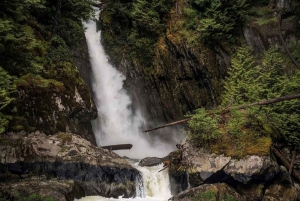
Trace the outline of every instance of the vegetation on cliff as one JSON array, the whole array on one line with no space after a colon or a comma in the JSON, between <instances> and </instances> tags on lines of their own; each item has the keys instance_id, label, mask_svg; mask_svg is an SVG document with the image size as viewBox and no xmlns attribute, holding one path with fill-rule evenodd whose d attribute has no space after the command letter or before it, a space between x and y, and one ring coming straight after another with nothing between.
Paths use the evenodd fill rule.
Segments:
<instances>
[{"instance_id":1,"label":"vegetation on cliff","mask_svg":"<svg viewBox=\"0 0 300 201\"><path fill-rule=\"evenodd\" d=\"M239 110L232 110L228 113L223 111L230 107L280 97L286 95L298 93L300 90L299 78L300 80L300 70L286 71L282 55L278 50L272 49L267 51L261 56L253 56L253 50L248 47L241 47L232 58L232 66L229 70L229 75L225 82L221 107L217 108L214 113L202 109L197 111L189 123L189 128L188 132L197 146L209 146L215 152L238 157L249 154L267 154L272 141L284 141L288 143L292 149L300 149L299 123L300 121L300 103L299 99L291 100L277 103L269 106L251 107Z\"/></svg>"},{"instance_id":2,"label":"vegetation on cliff","mask_svg":"<svg viewBox=\"0 0 300 201\"><path fill-rule=\"evenodd\" d=\"M79 45L84 39L84 30L81 20L90 18L92 11L92 0L82 0L78 1L62 0L4 0L0 2L0 73L1 77L0 86L0 134L6 130L15 131L25 130L30 132L37 129L36 118L46 114L39 114L44 108L38 108L41 102L37 97L44 95L43 107L52 107L47 102L48 94L52 93L70 95L67 91L74 91L74 86L80 89L85 87L76 67L73 61L73 57L70 52L71 49ZM27 107L28 102L23 99L25 94L29 95L34 105ZM33 113L26 108L29 107L32 111L36 106L37 108ZM51 130L49 127L40 129ZM45 115L42 119L49 119Z\"/></svg>"},{"instance_id":3,"label":"vegetation on cliff","mask_svg":"<svg viewBox=\"0 0 300 201\"><path fill-rule=\"evenodd\" d=\"M107 2L107 4L101 14L101 25L104 32L103 39L106 49L111 57L113 63L119 62L123 59L123 55L125 54L132 58L133 61L140 62L146 66L151 67L155 48L160 34L165 32L165 24L167 17L167 15L174 4L175 0L151 0L153 1L138 0L134 1L130 0L112 0Z\"/></svg>"},{"instance_id":4,"label":"vegetation on cliff","mask_svg":"<svg viewBox=\"0 0 300 201\"><path fill-rule=\"evenodd\" d=\"M299 62L299 22L299 1L253 1L241 0L237 1L203 0L175 1L162 7L152 6L158 1L128 0L126 1L110 1L102 13L103 41L113 63L121 66L124 62L139 70L149 83L150 87L158 91L160 100L163 104L167 101L174 103L173 108L180 109L186 112L192 109L203 107L209 109L218 106L213 112L200 108L189 123L188 132L196 144L201 146L210 145L213 151L239 157L245 154L267 154L272 141L286 142L293 148L300 149L299 124L300 120L299 111L299 100L291 100L264 107L256 107L239 110L234 110L224 115L221 109L229 107L292 94L300 92L299 77L299 71L284 51L279 41L279 30L289 30L284 33L286 42L295 59ZM278 30L278 16L280 12L283 18L282 25ZM197 84L197 90L187 81L195 79ZM156 19L147 25L149 15ZM169 75L174 72L174 83ZM170 93L170 97L166 92L165 86ZM246 30L250 30L251 34L247 34ZM170 110L170 106L162 109ZM196 93L202 94L197 97Z\"/></svg>"}]
</instances>

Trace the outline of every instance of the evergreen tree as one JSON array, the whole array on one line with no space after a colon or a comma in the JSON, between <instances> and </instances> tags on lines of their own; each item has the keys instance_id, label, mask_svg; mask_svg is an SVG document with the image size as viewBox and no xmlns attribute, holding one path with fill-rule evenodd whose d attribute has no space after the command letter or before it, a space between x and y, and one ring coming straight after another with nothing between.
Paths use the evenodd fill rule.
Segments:
<instances>
[{"instance_id":1,"label":"evergreen tree","mask_svg":"<svg viewBox=\"0 0 300 201\"><path fill-rule=\"evenodd\" d=\"M0 78L1 76L0 85L0 133L4 132L8 124L10 118L11 117L2 113L3 109L15 99L10 95L16 91L15 85L13 83L13 79L0 65Z\"/></svg>"},{"instance_id":2,"label":"evergreen tree","mask_svg":"<svg viewBox=\"0 0 300 201\"><path fill-rule=\"evenodd\" d=\"M242 104L255 102L259 101L296 93L299 93L300 89L300 85L299 81L300 75L299 69L288 78L284 68L284 63L281 55L276 49L271 49L265 52L260 62L257 58L257 64L255 64L253 55L250 48L240 48L232 59L232 67L229 71L229 75L225 82L225 87L222 104L224 106L238 105ZM269 132L280 134L280 138L283 139L292 146L300 150L300 114L300 100L291 100L278 103L270 106L259 108L255 107L247 109L251 117L257 118L262 130L259 132L264 132L265 128Z\"/></svg>"}]
</instances>

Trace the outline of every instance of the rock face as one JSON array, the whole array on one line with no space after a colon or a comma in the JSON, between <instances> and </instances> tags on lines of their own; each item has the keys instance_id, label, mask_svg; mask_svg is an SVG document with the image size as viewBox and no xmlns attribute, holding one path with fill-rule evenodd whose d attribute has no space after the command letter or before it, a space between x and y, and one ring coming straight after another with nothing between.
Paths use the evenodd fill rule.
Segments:
<instances>
[{"instance_id":1,"label":"rock face","mask_svg":"<svg viewBox=\"0 0 300 201\"><path fill-rule=\"evenodd\" d=\"M104 16L105 9L109 10L113 8L104 7L103 15L103 40L104 44L114 44L117 51L108 51L109 56L114 64L126 75L126 86L131 89L134 105L140 105L153 119L153 121L162 120L170 121L175 119L179 119L189 111L203 107L209 108L214 106L220 102L220 98L223 88L223 81L226 75L227 71L231 64L231 57L234 52L234 48L227 44L217 44L211 47L205 44L196 36L198 32L189 32L185 35L180 33L180 31L187 32L181 24L190 23L185 20L184 16L186 5L185 1L177 0L173 7L168 15L169 19L165 24L165 32L161 33L156 43L154 59L146 65L139 58L132 60L130 51L125 52L119 51L124 47L115 40L112 34L118 35L119 31L118 27L114 24L115 20L111 20L115 16ZM271 47L279 47L283 52L284 50L279 38L279 32L276 20L277 11L291 12L283 16L281 29L285 40L287 44L296 45L299 39L299 35L297 30L299 18L293 9L296 4L295 0L270 1L269 7L273 6L276 11L266 19L273 17L275 20L260 24L251 19L249 23L240 30L239 43L245 43L252 47L258 54ZM128 26L128 20L133 20L131 18L124 20L124 26ZM130 1L126 1L121 8L130 5ZM190 44L189 39L196 37L196 41ZM138 104L140 99L144 104ZM118 45L123 47L118 48Z\"/></svg>"},{"instance_id":2,"label":"rock face","mask_svg":"<svg viewBox=\"0 0 300 201\"><path fill-rule=\"evenodd\" d=\"M69 65L71 66L64 66L59 75L52 79L45 79L38 75L29 74L25 76L21 77L20 81L16 84L18 92L16 95L16 100L13 105L13 111L7 113L12 116L12 119L7 132L19 132L23 131L29 133L39 130L47 134L53 134L59 132L68 132L80 135L91 142L96 145L95 139L90 121L97 118L97 109L92 101L90 77L91 77L89 58L87 46L84 39L84 33L82 33L83 43L69 51L74 59Z\"/></svg>"},{"instance_id":3,"label":"rock face","mask_svg":"<svg viewBox=\"0 0 300 201\"><path fill-rule=\"evenodd\" d=\"M211 200L226 200L225 197L227 196L231 197L235 200L296 200L300 199L300 189L298 184L293 181L286 168L278 165L276 161L272 160L270 156L255 156L257 155L246 156L240 159L237 159L220 155L209 153L206 149L193 147L186 139L182 144L181 162L174 168L170 168L170 173L171 181L175 182L177 186L173 184L173 194L177 194L183 190L189 189L173 197L173 200L191 200L196 199L197 195L200 200L205 200L204 197L209 196L205 199L211 198ZM224 196L224 192L228 192L230 194ZM177 167L181 165L181 169Z\"/></svg>"},{"instance_id":4,"label":"rock face","mask_svg":"<svg viewBox=\"0 0 300 201\"><path fill-rule=\"evenodd\" d=\"M135 197L135 183L140 176L139 172L128 164L125 160L121 158L117 155L107 150L96 147L86 140L76 135L67 133L62 133L51 136L47 136L37 132L26 136L11 135L6 137L0 147L0 176L1 180L0 185L0 189L6 189L6 182L15 182L21 179L23 183L16 183L16 191L23 186L30 186L31 182L30 178L36 176L44 178L41 182L49 183L49 179L55 178L64 182L68 180L72 180L70 188L80 189L80 193L72 192L77 199L82 195L100 195L106 197L117 197L122 195L125 197Z\"/></svg>"}]
</instances>

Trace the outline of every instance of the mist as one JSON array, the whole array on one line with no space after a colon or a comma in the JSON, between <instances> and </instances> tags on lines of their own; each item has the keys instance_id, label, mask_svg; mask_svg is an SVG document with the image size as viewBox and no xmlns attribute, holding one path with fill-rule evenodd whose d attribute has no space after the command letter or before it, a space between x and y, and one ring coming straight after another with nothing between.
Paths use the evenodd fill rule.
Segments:
<instances>
[{"instance_id":1,"label":"mist","mask_svg":"<svg viewBox=\"0 0 300 201\"><path fill-rule=\"evenodd\" d=\"M181 131L173 131L169 129L168 140L161 140L157 137L153 138L151 134L143 133L141 130L146 123L141 113L138 109L133 113L131 106L132 102L127 92L123 89L123 85L126 78L110 64L101 44L101 32L97 30L95 21L91 20L85 24L86 30L85 34L88 46L93 75L92 80L92 85L94 96L94 101L98 110L98 118L92 122L96 140L98 146L112 145L117 144L132 144L133 146L131 150L115 151L121 156L139 159L147 157L163 157L167 155L172 151L176 149L174 142L180 142L183 135L179 133Z\"/></svg>"}]
</instances>

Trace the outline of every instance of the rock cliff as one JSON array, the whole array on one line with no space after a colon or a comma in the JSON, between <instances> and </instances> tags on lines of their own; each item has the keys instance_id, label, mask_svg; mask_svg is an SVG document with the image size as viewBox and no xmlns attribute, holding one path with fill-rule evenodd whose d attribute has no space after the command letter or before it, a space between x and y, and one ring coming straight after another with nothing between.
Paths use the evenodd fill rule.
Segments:
<instances>
[{"instance_id":1,"label":"rock cliff","mask_svg":"<svg viewBox=\"0 0 300 201\"><path fill-rule=\"evenodd\" d=\"M128 13L132 7L132 1L121 1L119 5L109 1L101 14L101 18L103 33L103 43L111 60L126 76L126 85L132 93L134 103L142 108L153 122L179 119L188 112L201 107L211 108L220 103L220 96L223 89L223 82L231 63L231 57L237 47L243 44L251 45L257 54L271 47L280 47L284 55L284 49L280 40L277 19L277 14L283 11L281 31L286 42L292 50L299 39L299 15L296 10L297 1L276 1L253 3L244 26L236 28L234 35L236 42L232 44L224 42L216 43L212 46L202 41L198 31L192 31L186 28L191 23L192 19L187 19L189 3L181 0L173 1L173 6L165 17L164 29L160 30L158 38L153 33L154 55L149 60L149 47L144 47L143 51L138 52L139 56L135 57L130 49L120 41L128 40L128 43L135 45L130 39L136 31L134 26L136 19L127 16L122 8L126 7ZM145 43L148 39L146 33L137 39L136 43L141 41ZM147 27L137 27L139 31L147 30ZM119 26L123 26L123 32L119 32ZM119 13L124 17L120 21ZM145 62L142 58L148 58ZM266 16L261 15L265 12Z\"/></svg>"}]
</instances>

